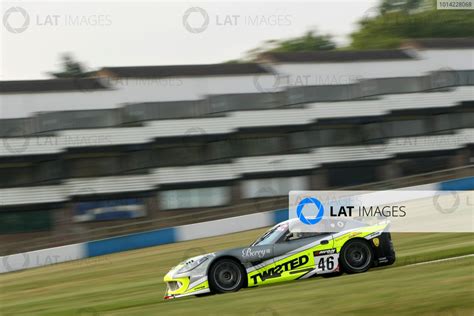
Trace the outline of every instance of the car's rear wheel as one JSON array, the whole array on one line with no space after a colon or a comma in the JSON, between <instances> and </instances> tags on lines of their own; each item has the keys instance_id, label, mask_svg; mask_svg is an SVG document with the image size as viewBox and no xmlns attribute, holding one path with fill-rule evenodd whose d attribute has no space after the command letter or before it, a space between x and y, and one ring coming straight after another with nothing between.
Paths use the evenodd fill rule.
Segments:
<instances>
[{"instance_id":1,"label":"car's rear wheel","mask_svg":"<svg viewBox=\"0 0 474 316\"><path fill-rule=\"evenodd\" d=\"M345 244L341 251L340 262L344 271L348 273L357 273L366 272L372 266L374 257L372 249L368 243L363 240L352 240Z\"/></svg>"},{"instance_id":2,"label":"car's rear wheel","mask_svg":"<svg viewBox=\"0 0 474 316\"><path fill-rule=\"evenodd\" d=\"M210 287L213 292L218 293L235 292L242 288L244 284L245 271L241 264L234 260L230 259L221 259L216 262L211 266L208 277Z\"/></svg>"}]
</instances>

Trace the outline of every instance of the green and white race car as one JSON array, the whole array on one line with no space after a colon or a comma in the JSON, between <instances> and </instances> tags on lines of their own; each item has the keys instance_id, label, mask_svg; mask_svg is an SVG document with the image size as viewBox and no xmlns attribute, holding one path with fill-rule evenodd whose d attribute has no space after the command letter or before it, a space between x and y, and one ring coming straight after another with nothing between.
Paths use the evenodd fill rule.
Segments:
<instances>
[{"instance_id":1,"label":"green and white race car","mask_svg":"<svg viewBox=\"0 0 474 316\"><path fill-rule=\"evenodd\" d=\"M388 228L389 223L380 223L372 225L349 219L345 220L336 220L324 217L320 223L320 232L303 232L299 233L290 228L290 224L294 227L298 219L293 219L282 222L269 229L253 243L249 246L216 252L197 256L184 261L171 269L164 278L167 288L164 298L169 299L192 295L200 296L209 293L220 293L233 292L245 287L251 287L292 280L303 279L319 275L335 275L343 273L362 273L374 266L390 265L395 262L395 254ZM335 233L335 224L340 229Z\"/></svg>"}]
</instances>

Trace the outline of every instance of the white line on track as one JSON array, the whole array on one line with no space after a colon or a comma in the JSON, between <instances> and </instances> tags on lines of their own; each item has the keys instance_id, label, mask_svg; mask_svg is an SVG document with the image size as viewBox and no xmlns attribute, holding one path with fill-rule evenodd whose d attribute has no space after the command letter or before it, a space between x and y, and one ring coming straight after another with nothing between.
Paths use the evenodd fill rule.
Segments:
<instances>
[{"instance_id":1,"label":"white line on track","mask_svg":"<svg viewBox=\"0 0 474 316\"><path fill-rule=\"evenodd\" d=\"M416 263L403 266L399 267L401 268L406 267L410 267L415 266L442 262L449 261L466 258L474 256L474 254L468 254L470 255L466 255L460 256L447 258L434 260L430 261Z\"/></svg>"}]
</instances>

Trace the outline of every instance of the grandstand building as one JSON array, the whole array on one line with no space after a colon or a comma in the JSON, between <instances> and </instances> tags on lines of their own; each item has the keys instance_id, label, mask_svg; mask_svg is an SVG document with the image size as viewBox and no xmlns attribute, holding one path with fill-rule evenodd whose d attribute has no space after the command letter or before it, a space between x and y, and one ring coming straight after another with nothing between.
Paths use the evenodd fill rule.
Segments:
<instances>
[{"instance_id":1,"label":"grandstand building","mask_svg":"<svg viewBox=\"0 0 474 316\"><path fill-rule=\"evenodd\" d=\"M77 241L89 237L95 231L104 231L103 236L116 234L114 228L133 225L138 228L189 222L259 211L283 206L289 190L315 190L359 186L453 168L472 173L472 169L462 169L474 161L474 39L422 40L406 41L400 50L275 53L261 55L260 63L165 66L104 67L89 78L0 82L0 241L10 243L35 237L54 238L54 245L65 243L72 234Z\"/></svg>"}]
</instances>

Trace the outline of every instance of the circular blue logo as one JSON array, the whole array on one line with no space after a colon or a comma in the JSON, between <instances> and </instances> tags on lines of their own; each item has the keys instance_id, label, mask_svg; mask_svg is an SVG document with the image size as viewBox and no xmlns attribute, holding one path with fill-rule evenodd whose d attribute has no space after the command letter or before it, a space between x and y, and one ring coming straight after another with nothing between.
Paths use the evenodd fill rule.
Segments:
<instances>
[{"instance_id":1,"label":"circular blue logo","mask_svg":"<svg viewBox=\"0 0 474 316\"><path fill-rule=\"evenodd\" d=\"M297 207L297 215L300 221L305 224L310 225L314 225L321 221L322 218L324 214L324 207L323 205L318 199L314 198L307 197L300 201L300 202ZM313 219L309 219L304 216L303 212L303 208L304 208L306 204L314 204L318 210L318 212L317 217Z\"/></svg>"}]
</instances>

